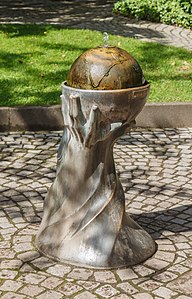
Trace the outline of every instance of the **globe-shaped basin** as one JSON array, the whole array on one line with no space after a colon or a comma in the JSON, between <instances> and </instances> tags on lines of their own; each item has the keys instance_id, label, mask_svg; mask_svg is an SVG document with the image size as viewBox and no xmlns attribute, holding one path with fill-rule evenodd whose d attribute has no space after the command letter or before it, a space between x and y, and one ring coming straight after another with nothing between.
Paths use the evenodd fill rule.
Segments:
<instances>
[{"instance_id":1,"label":"globe-shaped basin","mask_svg":"<svg viewBox=\"0 0 192 299\"><path fill-rule=\"evenodd\" d=\"M86 118L88 118L93 105L98 107L101 113L101 122L107 123L120 122L131 122L137 116L144 106L149 93L149 84L145 79L141 68L137 61L126 51L117 47L112 47L99 47L90 49L79 56L72 65L69 71L67 81L63 82L62 87L63 96L71 103L74 97L78 99L81 110ZM63 109L65 106L63 103Z\"/></svg>"},{"instance_id":2,"label":"globe-shaped basin","mask_svg":"<svg viewBox=\"0 0 192 299\"><path fill-rule=\"evenodd\" d=\"M117 47L112 47L101 47L93 48L85 52L76 59L72 65L68 75L67 81L67 85L71 87L80 89L99 90L114 90L123 89L141 86L145 84L145 81L141 67L138 63L129 53L124 50Z\"/></svg>"}]
</instances>

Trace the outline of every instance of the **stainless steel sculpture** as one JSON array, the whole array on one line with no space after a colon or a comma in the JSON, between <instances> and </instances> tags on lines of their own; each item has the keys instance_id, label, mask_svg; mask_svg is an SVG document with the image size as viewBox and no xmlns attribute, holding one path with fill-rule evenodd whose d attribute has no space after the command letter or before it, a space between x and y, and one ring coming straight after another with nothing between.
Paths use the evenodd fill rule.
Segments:
<instances>
[{"instance_id":1,"label":"stainless steel sculpture","mask_svg":"<svg viewBox=\"0 0 192 299\"><path fill-rule=\"evenodd\" d=\"M123 189L116 173L113 155L113 146L116 139L130 129L137 115L144 106L149 90L149 85L146 81L140 86L113 90L87 89L83 89L87 83L94 82L93 74L86 72L88 82L84 79L80 88L68 86L68 82L64 82L62 86L62 110L64 121L64 130L58 153L58 160L56 178L49 191L44 204L44 213L41 225L36 240L37 246L42 253L56 260L89 267L104 268L122 267L139 263L150 257L156 251L156 245L150 235L132 220L125 212L125 201ZM118 48L112 49L104 46L102 52L116 51L116 61L118 56ZM111 74L109 69L108 74L104 71L104 80ZM74 79L78 74L74 74L74 66L72 66ZM69 85L73 85L71 74ZM110 58L114 60L114 54ZM85 65L87 60L83 58Z\"/></svg>"}]
</instances>

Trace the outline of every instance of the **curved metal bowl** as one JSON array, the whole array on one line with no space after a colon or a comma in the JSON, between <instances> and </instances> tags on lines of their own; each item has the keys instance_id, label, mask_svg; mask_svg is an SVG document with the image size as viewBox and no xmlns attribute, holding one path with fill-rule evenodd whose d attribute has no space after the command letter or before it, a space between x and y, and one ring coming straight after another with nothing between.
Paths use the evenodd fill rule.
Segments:
<instances>
[{"instance_id":1,"label":"curved metal bowl","mask_svg":"<svg viewBox=\"0 0 192 299\"><path fill-rule=\"evenodd\" d=\"M97 106L100 110L102 114L101 120L107 122L129 122L135 119L135 117L139 114L146 102L149 93L150 87L149 83L146 81L144 85L137 87L129 88L125 89L109 90L95 90L79 89L68 86L66 81L62 83L62 93L64 97L70 101L74 97L79 97L82 112L87 116L88 116L90 112L93 105Z\"/></svg>"}]
</instances>

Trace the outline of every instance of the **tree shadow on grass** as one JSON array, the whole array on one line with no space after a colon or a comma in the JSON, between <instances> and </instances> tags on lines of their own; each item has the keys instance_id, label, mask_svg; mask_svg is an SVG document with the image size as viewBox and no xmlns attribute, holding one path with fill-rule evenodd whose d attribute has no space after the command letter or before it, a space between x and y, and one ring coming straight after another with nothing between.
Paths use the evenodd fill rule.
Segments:
<instances>
[{"instance_id":1,"label":"tree shadow on grass","mask_svg":"<svg viewBox=\"0 0 192 299\"><path fill-rule=\"evenodd\" d=\"M48 1L29 2L25 0L21 3L19 0L13 2L9 0L1 6L0 13L1 17L0 20L4 22L5 20L9 21L29 23L42 23L47 24L52 23L56 23L69 28L82 28L94 30L105 31L104 28L108 27L108 32L111 34L119 34L123 36L130 37L139 36L145 38L164 38L164 35L152 29L141 28L137 26L137 21L133 21L126 18L120 17L112 13L114 1L110 0L106 1L92 1L88 0L80 1ZM27 35L34 34L29 30L28 32L24 30L21 34ZM117 27L118 19L121 18L121 30ZM43 30L38 33L43 35Z\"/></svg>"},{"instance_id":2,"label":"tree shadow on grass","mask_svg":"<svg viewBox=\"0 0 192 299\"><path fill-rule=\"evenodd\" d=\"M62 62L56 59L50 61L46 60L43 71L41 66L34 66L30 61L30 56L38 56L39 60L49 50L57 50L61 52L61 54L67 52L80 54L88 49L88 46L76 43L65 42L65 38L55 43L44 41L40 42L41 50L27 53L25 50L23 53L18 54L15 48L8 52L1 52L1 66L8 72L15 68L16 72L14 77L2 78L0 83L1 85L0 91L1 95L1 106L6 105L10 106L15 105L29 105L29 99L32 99L32 105L39 105L60 104L60 85L67 77L67 73L70 67L73 62L71 56L69 59L65 57ZM145 75L145 71L147 71L147 76L148 81L152 80L157 82L161 82L161 80L167 80L185 82L190 79L191 74L190 69L186 71L182 71L178 69L178 72L173 74L174 66L170 65L170 58L172 62L175 58L185 62L189 60L188 54L185 50L166 47L158 44L148 43L138 43L136 42L134 47L137 48L139 57L135 57L141 65ZM27 24L25 25L1 25L1 29L6 33L12 37L27 36L38 36L45 35L45 32L52 30L62 30L63 28L59 26L47 25L37 25ZM129 44L125 42L125 49L129 50ZM163 65L165 65L164 70L159 71ZM51 92L49 89L50 86L54 86ZM71 29L71 35L73 38L73 30ZM28 118L23 120L27 124ZM23 79L17 77L18 75L23 77ZM19 92L18 90L18 86L20 86ZM190 100L190 93L188 97ZM30 90L30 84L32 87Z\"/></svg>"},{"instance_id":3,"label":"tree shadow on grass","mask_svg":"<svg viewBox=\"0 0 192 299\"><path fill-rule=\"evenodd\" d=\"M64 43L53 44L49 43L42 43L41 46L42 51L26 52L20 53L18 54L16 49L9 50L8 52L4 51L0 51L0 66L6 74L0 78L0 106L40 105L60 104L61 83L66 80L67 74L72 63L71 58L65 57L61 64L61 59L48 60L44 62L44 70L41 63L33 63L34 56L41 60L48 49L57 50L64 53L68 51L82 52L88 49L84 47L71 45L64 42ZM14 73L15 70L15 75L13 76L10 72Z\"/></svg>"}]
</instances>

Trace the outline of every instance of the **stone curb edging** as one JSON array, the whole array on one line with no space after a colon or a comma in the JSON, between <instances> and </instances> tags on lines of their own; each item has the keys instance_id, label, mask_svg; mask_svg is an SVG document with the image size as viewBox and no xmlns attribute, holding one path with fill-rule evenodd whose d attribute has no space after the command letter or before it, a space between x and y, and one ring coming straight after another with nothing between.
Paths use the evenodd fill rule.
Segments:
<instances>
[{"instance_id":1,"label":"stone curb edging","mask_svg":"<svg viewBox=\"0 0 192 299\"><path fill-rule=\"evenodd\" d=\"M37 131L44 130L48 131L55 130L63 130L63 119L60 105L55 105L53 106L41 106L7 107L0 107L0 131ZM136 119L136 126L139 127L166 128L165 127L175 128L178 127L192 127L192 105L191 101L186 103L162 103L146 104L142 111Z\"/></svg>"},{"instance_id":2,"label":"stone curb edging","mask_svg":"<svg viewBox=\"0 0 192 299\"><path fill-rule=\"evenodd\" d=\"M173 128L192 127L192 102L178 103L162 103L146 104L146 105L136 119L136 123L138 127L165 128Z\"/></svg>"}]
</instances>

